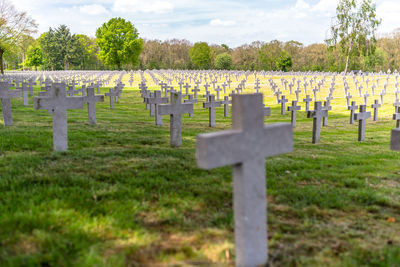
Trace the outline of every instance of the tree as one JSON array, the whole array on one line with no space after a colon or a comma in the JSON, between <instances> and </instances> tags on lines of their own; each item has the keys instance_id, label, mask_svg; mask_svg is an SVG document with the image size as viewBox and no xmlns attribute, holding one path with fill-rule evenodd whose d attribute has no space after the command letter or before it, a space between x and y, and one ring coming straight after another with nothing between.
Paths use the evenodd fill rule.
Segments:
<instances>
[{"instance_id":1,"label":"tree","mask_svg":"<svg viewBox=\"0 0 400 267\"><path fill-rule=\"evenodd\" d=\"M279 58L282 48L282 43L277 40L274 40L269 43L265 44L260 48L259 53L259 60L263 69L266 70L275 70L277 69L277 65L276 63Z\"/></svg>"},{"instance_id":2,"label":"tree","mask_svg":"<svg viewBox=\"0 0 400 267\"><path fill-rule=\"evenodd\" d=\"M34 44L28 48L26 56L26 62L25 60L26 65L31 67L35 67L35 70L37 70L37 67L42 65L44 63L43 59L43 55L40 47L38 44Z\"/></svg>"},{"instance_id":3,"label":"tree","mask_svg":"<svg viewBox=\"0 0 400 267\"><path fill-rule=\"evenodd\" d=\"M197 42L199 43L195 43L193 47L191 48L189 53L191 61L194 64L200 69L206 69L210 67L211 59L212 55L212 51L208 44L205 42Z\"/></svg>"},{"instance_id":4,"label":"tree","mask_svg":"<svg viewBox=\"0 0 400 267\"><path fill-rule=\"evenodd\" d=\"M26 12L18 12L12 4L6 0L0 0L0 69L2 74L4 73L3 56L6 51L18 46L24 36L29 35L35 32L37 27L35 21L28 16Z\"/></svg>"},{"instance_id":5,"label":"tree","mask_svg":"<svg viewBox=\"0 0 400 267\"><path fill-rule=\"evenodd\" d=\"M225 52L225 53L220 54L216 56L215 61L215 68L218 69L223 70L227 70L232 69L232 56L229 54Z\"/></svg>"},{"instance_id":6,"label":"tree","mask_svg":"<svg viewBox=\"0 0 400 267\"><path fill-rule=\"evenodd\" d=\"M113 18L96 30L96 41L100 49L99 57L106 65L115 66L120 70L123 64L131 63L133 66L137 65L139 56L143 48L143 40L139 38L138 32L131 22L126 21L122 18Z\"/></svg>"},{"instance_id":7,"label":"tree","mask_svg":"<svg viewBox=\"0 0 400 267\"><path fill-rule=\"evenodd\" d=\"M347 72L349 64L352 58L357 58L361 55L366 55L374 52L376 44L375 33L377 28L382 21L376 17L376 5L372 3L372 0L340 0L336 10L336 18L331 26L330 31L332 36L326 40L327 45L332 49L336 49L338 43L341 52L346 58L345 72Z\"/></svg>"},{"instance_id":8,"label":"tree","mask_svg":"<svg viewBox=\"0 0 400 267\"><path fill-rule=\"evenodd\" d=\"M255 70L259 69L259 63L258 59L259 51L262 46L265 43L263 43L259 41L255 41L250 44L246 44L238 47L233 50L232 53L232 57L234 68L244 70Z\"/></svg>"},{"instance_id":9,"label":"tree","mask_svg":"<svg viewBox=\"0 0 400 267\"><path fill-rule=\"evenodd\" d=\"M370 71L374 71L376 72L384 69L387 61L386 58L387 58L385 53L384 50L378 47L375 52L376 53L372 54L366 56L364 61L366 70Z\"/></svg>"},{"instance_id":10,"label":"tree","mask_svg":"<svg viewBox=\"0 0 400 267\"><path fill-rule=\"evenodd\" d=\"M49 68L53 70L67 70L74 67L79 66L79 65L83 56L83 49L76 35L71 35L69 28L65 25L61 25L55 29L50 28L49 31L44 34L39 38L40 46L42 50L45 60L44 61L46 68Z\"/></svg>"},{"instance_id":11,"label":"tree","mask_svg":"<svg viewBox=\"0 0 400 267\"><path fill-rule=\"evenodd\" d=\"M276 65L279 70L286 71L290 68L292 67L293 63L292 64L292 59L290 55L286 50L282 50L279 57L276 62Z\"/></svg>"}]
</instances>

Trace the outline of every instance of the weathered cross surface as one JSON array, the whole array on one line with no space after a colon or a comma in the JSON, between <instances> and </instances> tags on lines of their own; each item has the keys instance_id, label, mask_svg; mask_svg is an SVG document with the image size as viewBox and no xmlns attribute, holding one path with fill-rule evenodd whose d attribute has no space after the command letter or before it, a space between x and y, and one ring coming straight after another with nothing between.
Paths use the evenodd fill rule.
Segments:
<instances>
[{"instance_id":1,"label":"weathered cross surface","mask_svg":"<svg viewBox=\"0 0 400 267\"><path fill-rule=\"evenodd\" d=\"M110 99L110 109L114 110L115 106L115 101L118 93L114 90L116 89L110 88L108 93L105 93L105 96L108 96ZM148 92L148 96L149 94L151 92Z\"/></svg>"},{"instance_id":2,"label":"weathered cross surface","mask_svg":"<svg viewBox=\"0 0 400 267\"><path fill-rule=\"evenodd\" d=\"M7 126L11 126L13 123L11 105L11 98L16 98L21 97L21 91L19 90L9 90L12 85L13 84L11 84L7 82L0 82L0 97L2 105L2 109L4 125Z\"/></svg>"},{"instance_id":3,"label":"weathered cross surface","mask_svg":"<svg viewBox=\"0 0 400 267\"><path fill-rule=\"evenodd\" d=\"M67 109L79 109L83 108L84 104L84 97L66 97L66 87L65 83L53 83L53 84L47 97L34 97L34 109L47 109L50 114L52 114L53 124L53 143L54 151L66 151L68 148L67 123Z\"/></svg>"},{"instance_id":4,"label":"weathered cross surface","mask_svg":"<svg viewBox=\"0 0 400 267\"><path fill-rule=\"evenodd\" d=\"M350 124L353 124L354 122L354 118L355 110L359 109L358 108L357 104L356 106L356 101L352 101L351 103L352 104L348 106L348 110L350 110Z\"/></svg>"},{"instance_id":5,"label":"weathered cross surface","mask_svg":"<svg viewBox=\"0 0 400 267\"><path fill-rule=\"evenodd\" d=\"M378 110L381 106L381 103L380 105L379 100L375 100L374 102L375 103L371 105L371 108L375 109L374 110L374 114L373 121L378 121Z\"/></svg>"},{"instance_id":6,"label":"weathered cross surface","mask_svg":"<svg viewBox=\"0 0 400 267\"><path fill-rule=\"evenodd\" d=\"M280 101L279 99L281 106L281 115L285 115L285 110L286 110L285 106L288 101L288 99L286 99L285 95L282 95Z\"/></svg>"},{"instance_id":7,"label":"weathered cross surface","mask_svg":"<svg viewBox=\"0 0 400 267\"><path fill-rule=\"evenodd\" d=\"M308 96L310 95L306 95L306 98L302 99L304 100L302 101L306 103L305 107L305 111L308 112L309 110L309 104L312 100L313 99Z\"/></svg>"},{"instance_id":8,"label":"weathered cross surface","mask_svg":"<svg viewBox=\"0 0 400 267\"><path fill-rule=\"evenodd\" d=\"M89 86L89 87L86 88L86 96L83 97L84 103L87 103L88 111L88 122L90 125L94 125L97 123L96 116L96 103L99 102L104 102L104 95L95 95L94 87Z\"/></svg>"},{"instance_id":9,"label":"weathered cross surface","mask_svg":"<svg viewBox=\"0 0 400 267\"><path fill-rule=\"evenodd\" d=\"M302 107L297 105L297 101L293 100L295 101L292 101L292 106L290 106L288 107L288 111L291 111L291 124L293 128L296 127L296 121L297 115L297 111L301 109L301 108Z\"/></svg>"},{"instance_id":10,"label":"weathered cross surface","mask_svg":"<svg viewBox=\"0 0 400 267\"><path fill-rule=\"evenodd\" d=\"M365 136L366 120L367 119L371 117L371 112L366 112L366 105L360 105L359 112L354 114L354 119L359 121L358 134L358 141L363 141L365 140Z\"/></svg>"},{"instance_id":11,"label":"weathered cross surface","mask_svg":"<svg viewBox=\"0 0 400 267\"><path fill-rule=\"evenodd\" d=\"M229 105L232 103L230 99L229 101L229 96L225 96L224 99L225 100L220 101L221 105L224 105L224 117L228 117L229 115Z\"/></svg>"},{"instance_id":12,"label":"weathered cross surface","mask_svg":"<svg viewBox=\"0 0 400 267\"><path fill-rule=\"evenodd\" d=\"M170 104L160 104L158 107L158 115L170 115L170 146L175 147L181 146L181 134L182 130L181 121L182 114L189 113L193 113L193 103L182 103L182 95L179 93L171 92L170 99Z\"/></svg>"},{"instance_id":13,"label":"weathered cross surface","mask_svg":"<svg viewBox=\"0 0 400 267\"><path fill-rule=\"evenodd\" d=\"M236 266L264 266L267 262L266 193L266 183L265 158L276 155L293 151L293 132L291 124L277 124L265 125L262 98L262 94L247 94L243 95L232 95L232 130L198 135L196 153L197 163L200 168L209 169L233 164L233 193Z\"/></svg>"},{"instance_id":14,"label":"weathered cross surface","mask_svg":"<svg viewBox=\"0 0 400 267\"><path fill-rule=\"evenodd\" d=\"M207 100L208 101L203 103L203 108L208 108L209 112L209 126L211 127L215 127L215 108L221 106L221 102L217 101L215 101L215 96L213 95L209 95Z\"/></svg>"},{"instance_id":15,"label":"weathered cross surface","mask_svg":"<svg viewBox=\"0 0 400 267\"><path fill-rule=\"evenodd\" d=\"M323 109L322 104L320 101L316 101L318 102L314 102L314 110L312 111L308 111L307 117L309 118L313 118L313 126L312 139L312 143L318 143L320 142L321 122L321 118L327 117L328 115L328 110Z\"/></svg>"},{"instance_id":16,"label":"weathered cross surface","mask_svg":"<svg viewBox=\"0 0 400 267\"><path fill-rule=\"evenodd\" d=\"M155 90L152 96L153 97L146 98L146 103L152 105L150 106L154 106L155 119L155 123L157 126L161 126L162 124L162 116L159 114L158 113L159 104L168 103L168 97L162 97L162 92L159 90Z\"/></svg>"}]
</instances>

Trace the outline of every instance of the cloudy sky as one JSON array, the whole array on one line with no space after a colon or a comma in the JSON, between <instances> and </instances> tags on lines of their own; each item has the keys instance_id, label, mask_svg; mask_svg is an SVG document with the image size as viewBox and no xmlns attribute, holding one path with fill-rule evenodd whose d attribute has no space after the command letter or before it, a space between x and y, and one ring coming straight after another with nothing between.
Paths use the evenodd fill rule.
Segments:
<instances>
[{"instance_id":1,"label":"cloudy sky","mask_svg":"<svg viewBox=\"0 0 400 267\"><path fill-rule=\"evenodd\" d=\"M201 41L216 44L224 43L232 47L258 40L267 42L274 39L283 41L294 40L307 44L322 42L326 38L331 20L335 14L335 10L338 0L255 0L249 1L237 0L93 0L11 0L18 10L25 11L33 17L39 25L38 33L46 32L51 27L56 27L61 24L66 24L73 33L83 33L94 37L96 29L112 17L122 17L132 22L138 30L142 38L163 40L175 38L186 39L192 42ZM389 33L400 26L400 0L377 0L377 12L382 21L379 31L381 33Z\"/></svg>"}]
</instances>

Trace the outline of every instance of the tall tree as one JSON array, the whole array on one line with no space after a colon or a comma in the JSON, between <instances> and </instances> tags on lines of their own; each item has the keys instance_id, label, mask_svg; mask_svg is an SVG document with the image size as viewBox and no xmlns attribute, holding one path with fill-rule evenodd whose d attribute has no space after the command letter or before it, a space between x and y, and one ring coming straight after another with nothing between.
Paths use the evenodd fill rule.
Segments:
<instances>
[{"instance_id":1,"label":"tall tree","mask_svg":"<svg viewBox=\"0 0 400 267\"><path fill-rule=\"evenodd\" d=\"M276 65L279 70L285 71L285 72L289 70L292 66L293 65L291 56L286 50L282 50L279 57L276 62Z\"/></svg>"},{"instance_id":2,"label":"tall tree","mask_svg":"<svg viewBox=\"0 0 400 267\"><path fill-rule=\"evenodd\" d=\"M229 54L225 52L224 53L217 55L215 59L215 67L216 69L225 70L230 70L232 67L232 56Z\"/></svg>"},{"instance_id":3,"label":"tall tree","mask_svg":"<svg viewBox=\"0 0 400 267\"><path fill-rule=\"evenodd\" d=\"M17 11L13 5L9 1L5 0L0 0L0 67L1 73L4 73L3 56L6 51L18 46L22 39L25 35L29 35L36 32L37 25L34 20L29 17L26 12L21 12Z\"/></svg>"},{"instance_id":4,"label":"tall tree","mask_svg":"<svg viewBox=\"0 0 400 267\"><path fill-rule=\"evenodd\" d=\"M100 48L99 57L106 65L115 66L120 70L122 65L130 63L134 66L137 65L139 56L143 48L143 40L139 38L138 32L131 22L126 21L122 18L113 18L96 30L97 43Z\"/></svg>"},{"instance_id":5,"label":"tall tree","mask_svg":"<svg viewBox=\"0 0 400 267\"><path fill-rule=\"evenodd\" d=\"M339 47L341 52L346 58L345 72L347 72L351 58L374 53L376 44L375 32L382 21L376 17L376 4L372 3L372 0L340 0L336 9L336 16L330 28L331 37L326 40L327 45L332 49Z\"/></svg>"},{"instance_id":6,"label":"tall tree","mask_svg":"<svg viewBox=\"0 0 400 267\"><path fill-rule=\"evenodd\" d=\"M65 25L61 25L55 29L50 28L49 31L42 35L39 39L40 45L45 58L45 67L55 70L67 70L74 66L78 65L80 60L79 60L82 56L82 49L78 40L76 36L71 34L69 28Z\"/></svg>"},{"instance_id":7,"label":"tall tree","mask_svg":"<svg viewBox=\"0 0 400 267\"><path fill-rule=\"evenodd\" d=\"M193 47L191 48L189 53L191 61L194 64L200 69L207 69L210 67L212 55L212 51L209 45L205 42L197 42L199 43L195 43Z\"/></svg>"},{"instance_id":8,"label":"tall tree","mask_svg":"<svg viewBox=\"0 0 400 267\"><path fill-rule=\"evenodd\" d=\"M43 60L43 55L40 47L38 44L34 44L28 48L26 56L26 65L31 67L35 67L35 70L37 70L37 67L42 65L44 63Z\"/></svg>"},{"instance_id":9,"label":"tall tree","mask_svg":"<svg viewBox=\"0 0 400 267\"><path fill-rule=\"evenodd\" d=\"M282 48L282 44L279 40L274 40L264 45L260 48L259 53L259 60L263 69L266 70L276 70L277 68L276 62L278 61Z\"/></svg>"}]
</instances>

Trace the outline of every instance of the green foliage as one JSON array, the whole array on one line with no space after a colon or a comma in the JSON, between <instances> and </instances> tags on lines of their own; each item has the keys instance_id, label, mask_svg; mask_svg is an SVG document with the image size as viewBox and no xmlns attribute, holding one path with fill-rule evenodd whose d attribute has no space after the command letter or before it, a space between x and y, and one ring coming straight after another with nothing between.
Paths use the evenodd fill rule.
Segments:
<instances>
[{"instance_id":1,"label":"green foliage","mask_svg":"<svg viewBox=\"0 0 400 267\"><path fill-rule=\"evenodd\" d=\"M283 71L287 71L291 68L293 64L291 56L286 50L282 50L278 59L276 62L276 65L278 69Z\"/></svg>"},{"instance_id":2,"label":"green foliage","mask_svg":"<svg viewBox=\"0 0 400 267\"><path fill-rule=\"evenodd\" d=\"M224 70L228 70L232 69L232 57L230 54L226 53L222 53L222 54L217 55L215 59L215 68L217 69Z\"/></svg>"},{"instance_id":3,"label":"green foliage","mask_svg":"<svg viewBox=\"0 0 400 267\"><path fill-rule=\"evenodd\" d=\"M97 55L99 51L99 47L97 46L95 38L91 38L83 34L77 34L76 37L82 50L82 58L81 56L79 65L80 69L98 69L103 66L102 65L97 56Z\"/></svg>"},{"instance_id":4,"label":"green foliage","mask_svg":"<svg viewBox=\"0 0 400 267\"><path fill-rule=\"evenodd\" d=\"M25 62L27 66L34 67L35 67L35 70L44 63L43 59L43 55L40 46L37 44L30 46L27 51L27 57Z\"/></svg>"},{"instance_id":5,"label":"green foliage","mask_svg":"<svg viewBox=\"0 0 400 267\"><path fill-rule=\"evenodd\" d=\"M277 65L276 63L279 59L282 48L282 43L276 40L274 40L269 43L263 45L259 50L259 61L261 65L263 70L277 70Z\"/></svg>"},{"instance_id":6,"label":"green foliage","mask_svg":"<svg viewBox=\"0 0 400 267\"><path fill-rule=\"evenodd\" d=\"M379 48L377 48L374 53L372 53L368 55L364 58L365 70L378 72L379 70L387 71L382 69L382 68L387 62L387 56L383 49Z\"/></svg>"},{"instance_id":7,"label":"green foliage","mask_svg":"<svg viewBox=\"0 0 400 267\"><path fill-rule=\"evenodd\" d=\"M350 62L357 66L360 60L356 62L351 59L374 52L376 45L375 33L377 28L382 21L376 17L376 4L373 4L371 0L340 0L336 10L336 19L330 29L332 37L326 40L327 45L332 48L340 48L341 53L346 57L346 62L345 71L346 73Z\"/></svg>"},{"instance_id":8,"label":"green foliage","mask_svg":"<svg viewBox=\"0 0 400 267\"><path fill-rule=\"evenodd\" d=\"M191 62L196 65L198 69L207 69L209 68L211 63L212 51L209 45L205 42L199 42L194 44L194 46L190 49L189 54Z\"/></svg>"},{"instance_id":9,"label":"green foliage","mask_svg":"<svg viewBox=\"0 0 400 267\"><path fill-rule=\"evenodd\" d=\"M80 61L83 56L83 48L78 40L77 36L71 34L69 28L65 25L61 25L55 29L50 28L48 32L44 33L39 39L40 45L44 58L45 67L49 69L56 70L66 70L71 69L78 68Z\"/></svg>"},{"instance_id":10,"label":"green foliage","mask_svg":"<svg viewBox=\"0 0 400 267\"><path fill-rule=\"evenodd\" d=\"M106 65L115 66L120 70L122 65L130 63L135 67L138 63L138 59L143 47L143 40L138 38L139 35L137 29L132 24L132 23L122 18L113 18L96 30L97 43L100 48L99 57Z\"/></svg>"}]
</instances>

